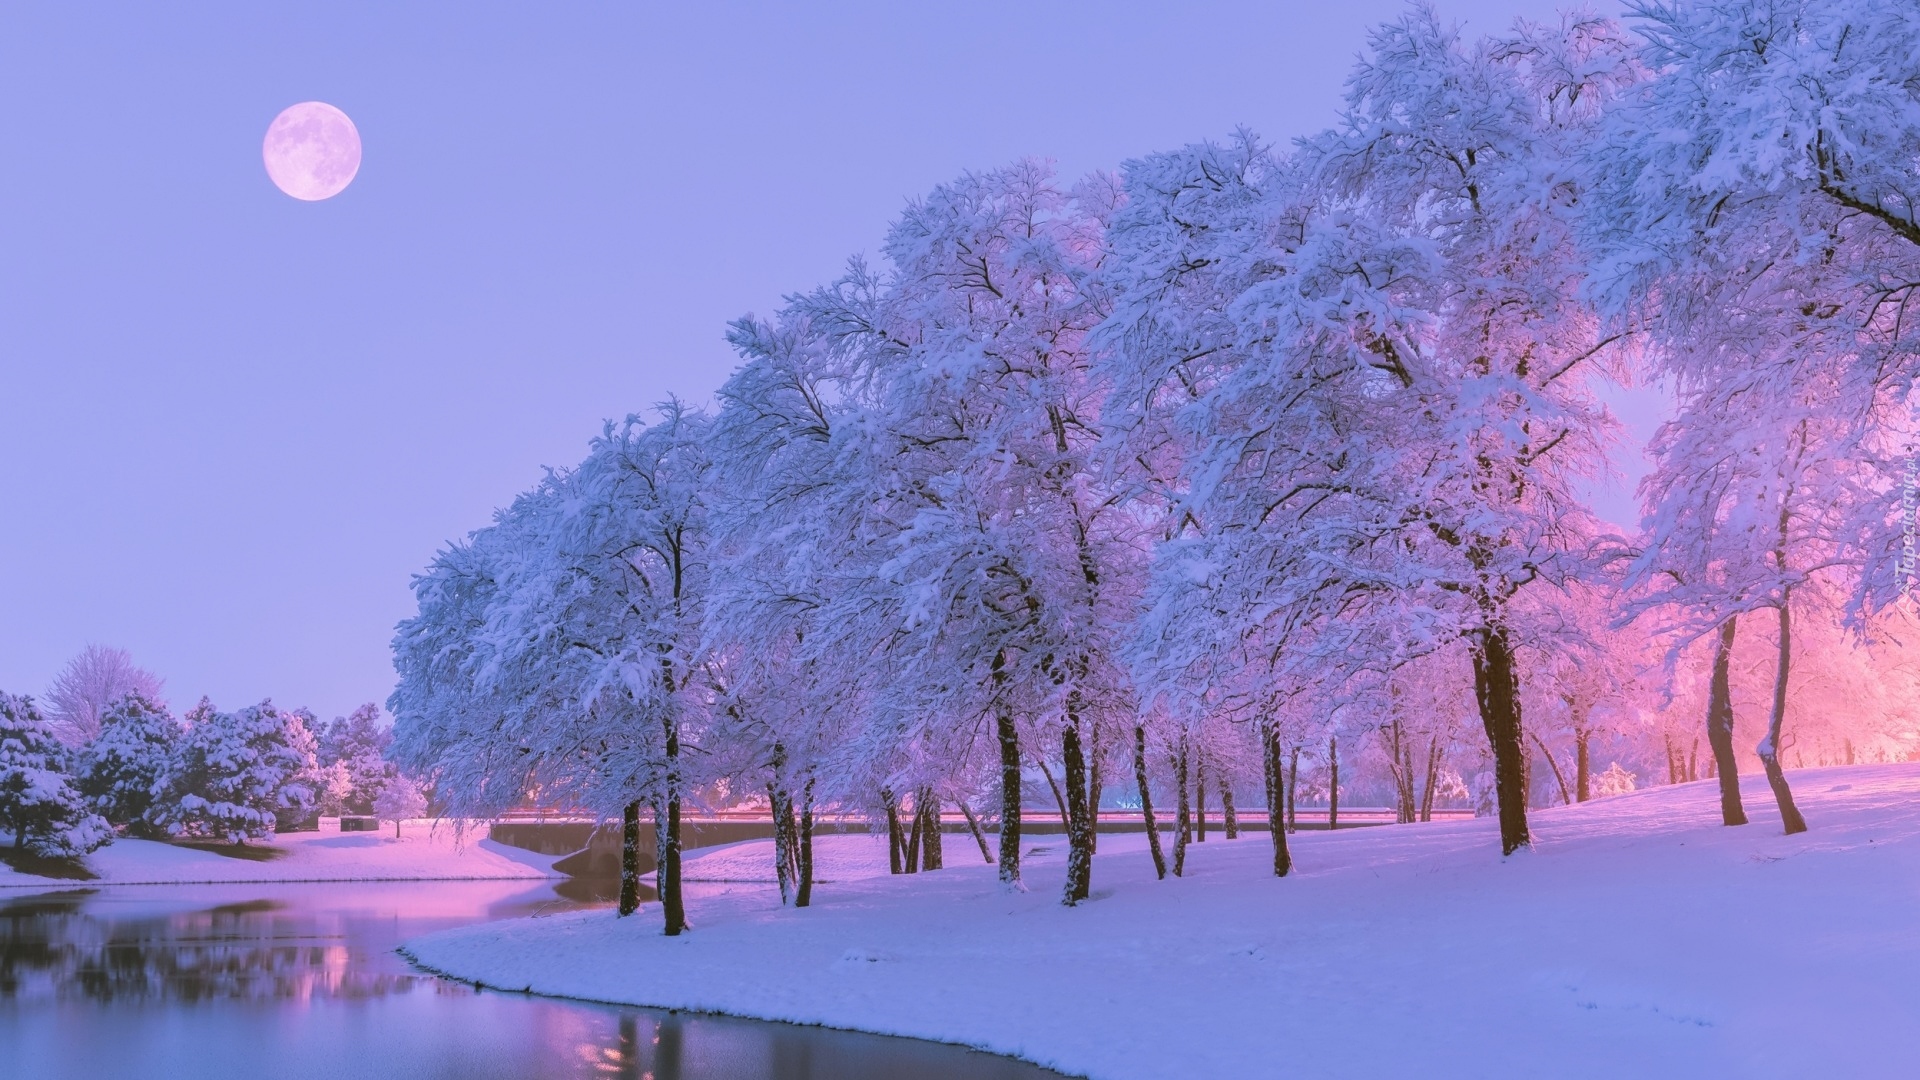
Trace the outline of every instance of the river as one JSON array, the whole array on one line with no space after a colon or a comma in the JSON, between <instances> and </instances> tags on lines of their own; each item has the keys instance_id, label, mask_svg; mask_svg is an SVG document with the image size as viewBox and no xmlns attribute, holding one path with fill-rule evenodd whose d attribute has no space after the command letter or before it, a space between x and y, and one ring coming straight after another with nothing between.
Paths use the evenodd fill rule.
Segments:
<instances>
[{"instance_id":1,"label":"river","mask_svg":"<svg viewBox=\"0 0 1920 1080\"><path fill-rule=\"evenodd\" d=\"M32 893L0 890L0 1075L38 1080L113 1078L328 1080L624 1077L636 1080L1038 1080L1059 1075L1029 1065L952 1046L774 1023L569 1002L487 991L420 973L394 951L404 940L440 929L495 918L534 918L579 905L546 886L521 882L430 882L426 883L134 886Z\"/></svg>"}]
</instances>

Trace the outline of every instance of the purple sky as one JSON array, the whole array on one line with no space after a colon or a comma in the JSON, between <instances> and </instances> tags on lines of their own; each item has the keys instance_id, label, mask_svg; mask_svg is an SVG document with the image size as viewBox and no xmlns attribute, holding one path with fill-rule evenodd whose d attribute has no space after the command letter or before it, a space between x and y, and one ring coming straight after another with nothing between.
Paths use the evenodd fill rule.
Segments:
<instances>
[{"instance_id":1,"label":"purple sky","mask_svg":"<svg viewBox=\"0 0 1920 1080\"><path fill-rule=\"evenodd\" d=\"M723 323L832 276L850 253L872 250L902 201L964 170L1049 155L1070 175L1247 125L1277 141L1328 125L1366 26L1403 10L1398 0L1237 4L1004 3L745 6L412 4L38 5L12 8L0 46L0 143L10 149L0 177L0 689L40 694L65 659L91 641L123 647L166 678L176 707L207 694L226 708L268 697L330 717L391 690L390 631L412 609L408 577L552 465L575 462L601 421L675 394L705 402L732 366ZM334 200L303 204L276 191L261 168L260 140L282 107L314 98L340 106L355 120L366 146L359 178ZM1441 11L1483 32L1556 10L1551 0L1442 0Z\"/></svg>"}]
</instances>

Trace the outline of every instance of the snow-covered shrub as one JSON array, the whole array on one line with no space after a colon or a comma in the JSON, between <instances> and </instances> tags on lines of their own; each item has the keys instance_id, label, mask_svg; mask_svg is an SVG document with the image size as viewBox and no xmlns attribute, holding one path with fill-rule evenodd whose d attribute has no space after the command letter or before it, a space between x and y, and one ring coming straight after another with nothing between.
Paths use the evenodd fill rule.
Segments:
<instances>
[{"instance_id":1,"label":"snow-covered shrub","mask_svg":"<svg viewBox=\"0 0 1920 1080\"><path fill-rule=\"evenodd\" d=\"M187 732L172 766L166 803L156 815L173 833L216 838L235 843L272 836L283 813L305 814L313 804L312 779L317 772L311 736L297 715L282 713L267 701L230 713L216 712L205 702L190 715L197 718Z\"/></svg>"},{"instance_id":2,"label":"snow-covered shrub","mask_svg":"<svg viewBox=\"0 0 1920 1080\"><path fill-rule=\"evenodd\" d=\"M139 833L156 830L150 815L155 805L155 793L166 788L171 757L184 729L164 706L137 689L114 702L102 715L98 735L78 756L75 783L94 811L115 826Z\"/></svg>"},{"instance_id":3,"label":"snow-covered shrub","mask_svg":"<svg viewBox=\"0 0 1920 1080\"><path fill-rule=\"evenodd\" d=\"M0 693L0 827L12 832L13 848L48 857L71 857L87 853L110 841L113 833L105 820L90 812L65 770L67 755L51 724L43 718L30 698Z\"/></svg>"},{"instance_id":4,"label":"snow-covered shrub","mask_svg":"<svg viewBox=\"0 0 1920 1080\"><path fill-rule=\"evenodd\" d=\"M1592 790L1595 797L1604 797L1626 793L1636 789L1636 775L1626 770L1616 761L1610 764L1608 769L1594 776L1592 780Z\"/></svg>"}]
</instances>

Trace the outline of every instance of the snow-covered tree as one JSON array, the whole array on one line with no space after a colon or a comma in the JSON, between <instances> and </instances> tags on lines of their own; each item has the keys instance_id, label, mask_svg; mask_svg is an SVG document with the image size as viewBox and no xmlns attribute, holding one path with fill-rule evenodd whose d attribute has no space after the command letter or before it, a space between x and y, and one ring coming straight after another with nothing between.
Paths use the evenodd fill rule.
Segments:
<instances>
[{"instance_id":1,"label":"snow-covered tree","mask_svg":"<svg viewBox=\"0 0 1920 1080\"><path fill-rule=\"evenodd\" d=\"M165 790L171 760L185 730L164 706L139 691L131 691L110 706L101 719L98 735L78 754L77 785L94 810L116 826L140 835L159 831L154 817L156 793Z\"/></svg>"},{"instance_id":2,"label":"snow-covered tree","mask_svg":"<svg viewBox=\"0 0 1920 1080\"><path fill-rule=\"evenodd\" d=\"M1886 384L1901 398L1914 379L1911 281L1920 262L1919 188L1920 92L1913 79L1913 57L1920 48L1920 14L1909 5L1868 0L1644 0L1630 8L1644 43L1639 57L1652 74L1611 116L1592 148L1593 193L1586 218L1598 260L1597 282L1620 308L1689 329L1721 320L1760 275L1817 271L1828 284L1781 298L1797 300L1774 313L1820 317L1842 335L1864 334L1880 346L1862 350L1853 375L1865 386Z\"/></svg>"},{"instance_id":3,"label":"snow-covered tree","mask_svg":"<svg viewBox=\"0 0 1920 1080\"><path fill-rule=\"evenodd\" d=\"M730 770L751 790L765 790L776 828L775 875L784 899L805 907L812 895L811 809L816 801L887 811L892 762L872 756L861 727L873 665L832 661L820 644L831 639L840 655L874 655L881 639L873 613L832 628L823 617L833 598L856 586L871 559L865 494L870 469L860 422L867 399L855 368L803 312L789 308L774 321L739 319L730 337L745 362L720 391L721 407L709 439L713 461L714 572L705 631L718 694L715 731L735 748Z\"/></svg>"},{"instance_id":4,"label":"snow-covered tree","mask_svg":"<svg viewBox=\"0 0 1920 1080\"><path fill-rule=\"evenodd\" d=\"M1658 602L1683 615L1680 640L1710 631L1719 634L1707 717L1729 824L1744 823L1734 779L1727 666L1741 615L1765 609L1772 613L1776 683L1760 753L1788 832L1805 828L1777 759L1790 688L1793 595L1817 583L1854 592L1857 616L1900 596L1893 448L1915 372L1910 305L1920 251L1912 194L1920 177L1910 146L1920 126L1920 99L1911 74L1920 16L1899 4L1706 0L1689 4L1647 3L1636 8L1651 77L1613 114L1592 153L1593 193L1584 220L1599 266L1594 281L1620 318L1647 328L1658 363L1677 385L1682 406L1656 442L1664 463L1648 483L1648 551L1636 568L1643 580L1661 580Z\"/></svg>"},{"instance_id":5,"label":"snow-covered tree","mask_svg":"<svg viewBox=\"0 0 1920 1080\"><path fill-rule=\"evenodd\" d=\"M366 814L374 812L373 805L381 790L396 771L385 755L392 742L391 730L379 722L379 705L367 702L344 717L337 717L318 731L318 758L323 768L332 772L320 802L321 812L327 814Z\"/></svg>"},{"instance_id":6,"label":"snow-covered tree","mask_svg":"<svg viewBox=\"0 0 1920 1080\"><path fill-rule=\"evenodd\" d=\"M379 819L391 820L394 825L396 838L401 837L401 826L404 820L418 818L427 812L427 801L419 785L410 778L403 775L396 774L381 786L380 792L374 801L373 812Z\"/></svg>"},{"instance_id":7,"label":"snow-covered tree","mask_svg":"<svg viewBox=\"0 0 1920 1080\"><path fill-rule=\"evenodd\" d=\"M1116 500L1100 445L1103 394L1085 338L1107 311L1092 281L1117 192L1105 176L1065 188L1039 163L965 176L912 204L888 235L884 278L858 268L838 285L797 301L801 313L870 381L870 405L859 419L867 442L865 488L845 491L867 509L868 573L833 599L824 622L884 642L885 676L871 680L874 722L897 732L889 749L926 748L923 764L957 760L945 747L970 742L975 728L988 728L999 753L1000 875L1018 883L1021 785L1028 760L1044 768L1058 745L1069 830L1068 904L1088 896L1098 745L1118 743L1132 700L1116 645L1137 588L1141 522ZM921 788L948 777L914 777Z\"/></svg>"},{"instance_id":8,"label":"snow-covered tree","mask_svg":"<svg viewBox=\"0 0 1920 1080\"><path fill-rule=\"evenodd\" d=\"M1287 159L1264 152L1247 136L1226 147L1202 146L1133 163L1114 232L1116 316L1110 327L1119 395L1149 431L1158 411L1183 445L1178 537L1161 548L1136 665L1154 687L1176 686L1218 649L1258 629L1287 664L1345 672L1384 670L1456 639L1468 645L1479 712L1494 755L1504 851L1527 844L1525 767L1514 605L1525 588L1576 573L1592 526L1577 493L1607 434L1607 420L1588 384L1613 343L1581 299L1583 264L1570 219L1579 192L1571 157L1607 97L1632 77L1617 30L1605 20L1583 19L1469 44L1424 8L1374 32L1370 55L1349 81L1347 122Z\"/></svg>"},{"instance_id":9,"label":"snow-covered tree","mask_svg":"<svg viewBox=\"0 0 1920 1080\"><path fill-rule=\"evenodd\" d=\"M47 696L49 718L62 739L70 746L85 744L98 733L103 716L113 704L129 693L139 693L151 702L162 703L163 679L136 665L126 650L90 644L64 666L49 689Z\"/></svg>"},{"instance_id":10,"label":"snow-covered tree","mask_svg":"<svg viewBox=\"0 0 1920 1080\"><path fill-rule=\"evenodd\" d=\"M0 692L0 829L11 834L13 850L48 857L74 857L91 851L112 840L112 829L103 818L91 812L66 771L68 750L55 734L53 726L42 717L31 698Z\"/></svg>"},{"instance_id":11,"label":"snow-covered tree","mask_svg":"<svg viewBox=\"0 0 1920 1080\"><path fill-rule=\"evenodd\" d=\"M673 403L650 426L636 417L608 426L579 466L550 476L499 516L495 525L443 554L415 584L421 612L401 624L394 646L400 682L388 704L395 718L394 759L430 782L455 815L494 814L535 794L623 817L631 834L643 804L655 806L660 891L667 934L679 934L686 925L678 871L682 803L703 779L686 749L713 700L702 660L701 626L707 578L705 415ZM637 868L629 858L624 869L623 914L637 906Z\"/></svg>"},{"instance_id":12,"label":"snow-covered tree","mask_svg":"<svg viewBox=\"0 0 1920 1080\"><path fill-rule=\"evenodd\" d=\"M221 839L234 844L270 838L282 817L305 815L314 801L309 779L317 772L310 734L297 716L279 711L267 701L229 713L217 712L205 699L189 715L190 723L169 771L166 794L154 814L161 824L178 835Z\"/></svg>"}]
</instances>

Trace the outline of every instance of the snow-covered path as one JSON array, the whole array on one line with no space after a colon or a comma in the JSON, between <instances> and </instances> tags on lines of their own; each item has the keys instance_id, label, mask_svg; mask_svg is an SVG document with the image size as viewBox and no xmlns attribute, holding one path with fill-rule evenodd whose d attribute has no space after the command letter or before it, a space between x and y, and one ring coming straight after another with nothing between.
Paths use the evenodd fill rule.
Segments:
<instances>
[{"instance_id":1,"label":"snow-covered path","mask_svg":"<svg viewBox=\"0 0 1920 1080\"><path fill-rule=\"evenodd\" d=\"M1722 829L1711 783L1659 789L1535 815L1536 850L1501 861L1490 820L1296 835L1297 875L1272 880L1264 834L1194 846L1187 879L1155 882L1138 837L1102 837L1093 902L1071 910L1056 903L1063 857L1057 836L1026 864L1029 893L1009 894L956 842L941 873L855 880L820 890L813 910L780 910L769 886L718 886L693 894L688 936L660 937L657 907L624 921L603 910L466 927L410 943L420 963L488 985L619 1002L731 1013L965 1043L1105 1080L1267 1077L1794 1077L1910 1074L1920 1013L1920 765L1805 770L1791 775L1814 831L1784 838L1762 781L1746 785L1752 826Z\"/></svg>"},{"instance_id":2,"label":"snow-covered path","mask_svg":"<svg viewBox=\"0 0 1920 1080\"><path fill-rule=\"evenodd\" d=\"M136 884L517 879L555 878L550 866L556 858L483 840L478 832L460 839L450 824L421 821L407 824L398 839L390 831L346 833L332 832L281 833L269 846L284 853L277 859L254 861L198 849L150 841L121 839L85 857L85 863L99 878L89 881L67 881L19 873L0 865L0 887L85 887Z\"/></svg>"}]
</instances>

